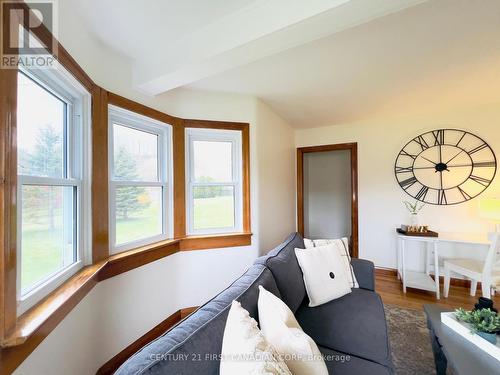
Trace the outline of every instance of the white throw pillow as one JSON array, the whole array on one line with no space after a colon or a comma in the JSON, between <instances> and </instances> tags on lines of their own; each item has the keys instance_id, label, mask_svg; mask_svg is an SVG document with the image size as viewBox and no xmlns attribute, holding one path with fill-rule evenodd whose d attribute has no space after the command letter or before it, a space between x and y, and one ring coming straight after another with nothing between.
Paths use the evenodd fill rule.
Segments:
<instances>
[{"instance_id":1,"label":"white throw pillow","mask_svg":"<svg viewBox=\"0 0 500 375\"><path fill-rule=\"evenodd\" d=\"M243 308L239 302L233 301L228 315L223 337L220 366L220 375L233 375L237 374L246 375L258 375L262 374L271 375L292 375L286 365L272 346L267 342L262 333L257 326L257 322L249 316L248 311Z\"/></svg>"},{"instance_id":2,"label":"white throw pillow","mask_svg":"<svg viewBox=\"0 0 500 375\"><path fill-rule=\"evenodd\" d=\"M307 293L310 301L308 306L314 307L328 302L341 297L351 292L351 286L348 275L345 271L345 267L342 261L342 257L336 249L334 244L306 249L295 249L295 253L300 267L303 273L303 277Z\"/></svg>"},{"instance_id":3,"label":"white throw pillow","mask_svg":"<svg viewBox=\"0 0 500 375\"><path fill-rule=\"evenodd\" d=\"M284 302L261 286L259 286L259 290L258 307L260 328L266 339L276 350L283 359L291 372L295 375L328 375L328 371L320 352L316 344L301 328L289 307Z\"/></svg>"},{"instance_id":4,"label":"white throw pillow","mask_svg":"<svg viewBox=\"0 0 500 375\"><path fill-rule=\"evenodd\" d=\"M351 258L349 252L348 238L344 238L340 239L315 239L317 240L304 239L305 248L309 248L328 245L334 245L338 252L341 254L343 263L350 282L351 288L359 288L359 285L356 279L351 263Z\"/></svg>"}]
</instances>

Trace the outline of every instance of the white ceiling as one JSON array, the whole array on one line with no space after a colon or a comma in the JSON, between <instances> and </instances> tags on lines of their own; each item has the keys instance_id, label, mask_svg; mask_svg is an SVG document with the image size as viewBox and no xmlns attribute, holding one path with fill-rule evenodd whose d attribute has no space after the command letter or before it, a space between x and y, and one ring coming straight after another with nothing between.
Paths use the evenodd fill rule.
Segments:
<instances>
[{"instance_id":1,"label":"white ceiling","mask_svg":"<svg viewBox=\"0 0 500 375\"><path fill-rule=\"evenodd\" d=\"M382 111L395 113L418 109L435 110L500 101L500 1L440 0L425 3L313 42L200 81L188 86L196 89L233 92L256 95L268 103L294 127L315 127L357 121Z\"/></svg>"},{"instance_id":2,"label":"white ceiling","mask_svg":"<svg viewBox=\"0 0 500 375\"><path fill-rule=\"evenodd\" d=\"M64 0L71 4L70 11L84 23L87 30L103 44L133 61L134 81L136 88L149 94L156 95L194 82L303 44L421 2L426 0L201 0L150 0L146 1L128 0Z\"/></svg>"},{"instance_id":3,"label":"white ceiling","mask_svg":"<svg viewBox=\"0 0 500 375\"><path fill-rule=\"evenodd\" d=\"M411 107L440 108L491 101L497 96L500 85L500 1L496 0L334 0L209 0L152 0L144 1L94 0L74 1L76 14L83 18L88 30L104 44L133 60L135 87L150 94L159 94L177 87L248 94L257 96L271 105L278 114L296 128L313 127L355 121L382 111L396 112Z\"/></svg>"},{"instance_id":4,"label":"white ceiling","mask_svg":"<svg viewBox=\"0 0 500 375\"><path fill-rule=\"evenodd\" d=\"M103 42L118 51L123 55L139 61L147 57L151 58L157 55L158 50L166 49L211 22L216 22L220 19L254 2L253 0L146 0L71 0L76 15L83 17L88 29Z\"/></svg>"}]
</instances>

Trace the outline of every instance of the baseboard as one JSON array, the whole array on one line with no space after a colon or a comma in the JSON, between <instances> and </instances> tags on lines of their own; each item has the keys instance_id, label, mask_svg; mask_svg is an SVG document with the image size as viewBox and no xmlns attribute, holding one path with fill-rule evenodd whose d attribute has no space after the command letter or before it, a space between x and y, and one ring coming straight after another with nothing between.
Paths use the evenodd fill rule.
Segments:
<instances>
[{"instance_id":1,"label":"baseboard","mask_svg":"<svg viewBox=\"0 0 500 375\"><path fill-rule=\"evenodd\" d=\"M199 307L190 307L188 308L180 309L168 317L163 321L128 346L99 368L95 375L109 375L114 373L126 360L140 349L160 336L166 331L185 318L195 311Z\"/></svg>"},{"instance_id":2,"label":"baseboard","mask_svg":"<svg viewBox=\"0 0 500 375\"><path fill-rule=\"evenodd\" d=\"M375 275L378 276L392 276L396 277L397 275L397 271L396 269L388 268L375 268Z\"/></svg>"},{"instance_id":3,"label":"baseboard","mask_svg":"<svg viewBox=\"0 0 500 375\"><path fill-rule=\"evenodd\" d=\"M393 277L397 277L397 271L396 269L388 268L375 268L375 275L378 276ZM465 279L451 278L450 285L455 286L469 288L471 283L470 280ZM444 277L440 275L440 283L444 284ZM482 288L481 287L481 282L478 282L478 289Z\"/></svg>"}]
</instances>

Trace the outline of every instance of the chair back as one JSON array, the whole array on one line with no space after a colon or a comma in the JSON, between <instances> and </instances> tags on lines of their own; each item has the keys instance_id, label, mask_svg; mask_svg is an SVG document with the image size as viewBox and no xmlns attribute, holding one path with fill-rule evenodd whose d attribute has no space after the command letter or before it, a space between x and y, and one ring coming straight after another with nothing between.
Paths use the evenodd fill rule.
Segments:
<instances>
[{"instance_id":1,"label":"chair back","mask_svg":"<svg viewBox=\"0 0 500 375\"><path fill-rule=\"evenodd\" d=\"M483 270L483 275L487 275L489 279L491 276L492 271L500 262L500 233L496 232L493 236L492 240L485 262Z\"/></svg>"}]
</instances>

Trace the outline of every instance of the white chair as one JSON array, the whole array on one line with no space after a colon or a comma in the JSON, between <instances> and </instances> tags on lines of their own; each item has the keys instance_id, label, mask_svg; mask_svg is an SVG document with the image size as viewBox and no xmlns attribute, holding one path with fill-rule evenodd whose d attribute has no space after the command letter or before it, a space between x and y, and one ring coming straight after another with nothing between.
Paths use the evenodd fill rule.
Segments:
<instances>
[{"instance_id":1,"label":"white chair","mask_svg":"<svg viewBox=\"0 0 500 375\"><path fill-rule=\"evenodd\" d=\"M491 244L485 261L469 259L445 259L444 264L444 298L448 297L450 283L451 273L452 272L465 276L471 280L470 295L475 297L478 280L482 285L482 297L491 298L492 292L492 288L500 279L500 268L498 264L500 257L500 234L496 233Z\"/></svg>"}]
</instances>

